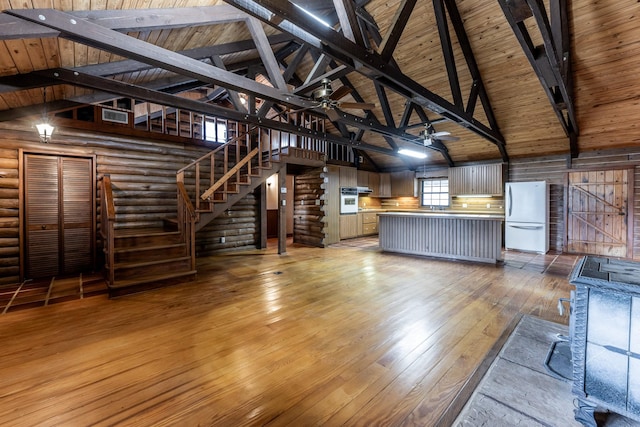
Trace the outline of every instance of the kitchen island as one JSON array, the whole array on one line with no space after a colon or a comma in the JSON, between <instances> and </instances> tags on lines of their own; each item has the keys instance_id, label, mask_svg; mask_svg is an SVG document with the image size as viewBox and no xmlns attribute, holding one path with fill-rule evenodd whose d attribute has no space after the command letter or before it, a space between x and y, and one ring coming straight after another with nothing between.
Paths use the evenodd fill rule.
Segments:
<instances>
[{"instance_id":1,"label":"kitchen island","mask_svg":"<svg viewBox=\"0 0 640 427\"><path fill-rule=\"evenodd\" d=\"M502 224L505 216L496 214L469 214L418 212L379 212L379 240L380 248L384 251L415 255L430 256L490 263L496 263L502 260L501 252L502 240Z\"/></svg>"}]
</instances>

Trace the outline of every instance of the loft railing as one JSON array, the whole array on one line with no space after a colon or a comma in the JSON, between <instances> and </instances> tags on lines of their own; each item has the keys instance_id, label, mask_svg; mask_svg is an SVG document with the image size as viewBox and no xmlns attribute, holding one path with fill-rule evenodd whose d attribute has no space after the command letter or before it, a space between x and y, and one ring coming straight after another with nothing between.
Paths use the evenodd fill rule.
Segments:
<instances>
[{"instance_id":1,"label":"loft railing","mask_svg":"<svg viewBox=\"0 0 640 427\"><path fill-rule=\"evenodd\" d=\"M100 188L101 214L101 225L100 232L103 242L103 247L105 258L105 265L108 277L107 278L108 283L111 287L114 283L115 277L114 266L115 258L114 249L115 241L114 236L115 214L115 208L110 175L106 174L101 178L102 184Z\"/></svg>"}]
</instances>

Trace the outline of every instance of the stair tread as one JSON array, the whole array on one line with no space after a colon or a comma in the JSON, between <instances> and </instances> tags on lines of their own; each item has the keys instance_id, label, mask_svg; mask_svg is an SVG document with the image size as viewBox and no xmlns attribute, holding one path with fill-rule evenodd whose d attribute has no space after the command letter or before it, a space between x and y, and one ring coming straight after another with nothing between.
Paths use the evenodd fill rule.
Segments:
<instances>
[{"instance_id":1,"label":"stair tread","mask_svg":"<svg viewBox=\"0 0 640 427\"><path fill-rule=\"evenodd\" d=\"M114 267L115 270L140 267L151 266L166 263L172 262L176 262L189 260L192 258L189 256L181 256L179 257L174 257L156 260L137 262L117 263Z\"/></svg>"},{"instance_id":2,"label":"stair tread","mask_svg":"<svg viewBox=\"0 0 640 427\"><path fill-rule=\"evenodd\" d=\"M154 281L159 281L193 275L197 274L197 270L188 270L184 271L180 271L178 272L174 271L170 273L156 274L152 274L147 276L143 276L131 279L120 280L116 280L114 284L109 287L112 288L124 288L146 283Z\"/></svg>"},{"instance_id":3,"label":"stair tread","mask_svg":"<svg viewBox=\"0 0 640 427\"><path fill-rule=\"evenodd\" d=\"M148 236L169 235L178 235L181 233L178 231L166 231L162 229L116 229L114 237L116 239L123 239L127 238Z\"/></svg>"},{"instance_id":4,"label":"stair tread","mask_svg":"<svg viewBox=\"0 0 640 427\"><path fill-rule=\"evenodd\" d=\"M167 249L179 247L186 245L183 243L174 243L172 244L168 244L148 246L137 246L133 247L115 248L113 252L117 254L120 253L126 253L142 251L148 251L162 249Z\"/></svg>"}]
</instances>

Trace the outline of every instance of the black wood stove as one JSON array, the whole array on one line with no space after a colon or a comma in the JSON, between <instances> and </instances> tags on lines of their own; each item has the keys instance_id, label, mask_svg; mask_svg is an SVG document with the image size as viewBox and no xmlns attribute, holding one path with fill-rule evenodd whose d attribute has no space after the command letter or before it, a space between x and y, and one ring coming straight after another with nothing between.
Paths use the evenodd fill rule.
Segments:
<instances>
[{"instance_id":1,"label":"black wood stove","mask_svg":"<svg viewBox=\"0 0 640 427\"><path fill-rule=\"evenodd\" d=\"M571 274L570 281L575 287L571 303L570 337L573 374L573 392L579 402L574 418L585 426L596 427L594 413L597 408L612 411L640 422L640 263L603 257L587 256L580 260Z\"/></svg>"}]
</instances>

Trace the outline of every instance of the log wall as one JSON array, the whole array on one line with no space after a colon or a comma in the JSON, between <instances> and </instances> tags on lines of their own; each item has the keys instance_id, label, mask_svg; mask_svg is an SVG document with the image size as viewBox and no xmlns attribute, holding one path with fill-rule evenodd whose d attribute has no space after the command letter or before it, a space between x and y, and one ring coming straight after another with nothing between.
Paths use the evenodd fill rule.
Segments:
<instances>
[{"instance_id":1,"label":"log wall","mask_svg":"<svg viewBox=\"0 0 640 427\"><path fill-rule=\"evenodd\" d=\"M36 132L22 131L29 125L3 122L0 126L0 284L16 283L20 281L19 219L19 150L56 155L95 156L97 177L110 173L113 185L118 228L162 227L164 217L176 217L176 171L209 151L207 147L158 141L142 140L68 130L57 130L52 143L46 144L39 143ZM258 200L252 193L221 217L215 220L197 234L197 252L201 255L234 248L255 247L259 229ZM96 226L100 224L99 193L96 188L97 213ZM100 254L101 244L98 240L96 247ZM221 236L225 236L225 243L220 243Z\"/></svg>"},{"instance_id":2,"label":"log wall","mask_svg":"<svg viewBox=\"0 0 640 427\"><path fill-rule=\"evenodd\" d=\"M323 247L325 239L325 229L323 205L324 202L323 198L324 192L322 185L324 181L322 168L314 168L295 176L294 189L294 242L317 247Z\"/></svg>"},{"instance_id":3,"label":"log wall","mask_svg":"<svg viewBox=\"0 0 640 427\"><path fill-rule=\"evenodd\" d=\"M539 158L515 159L510 162L508 181L515 182L526 181L545 180L550 183L550 250L564 251L565 226L564 221L565 201L566 173L570 170L565 155ZM633 228L634 239L633 244L633 258L640 261L640 149L632 150L584 153L571 162L571 170L586 168L595 169L606 169L630 166L634 168L634 193L638 195L634 198L633 209L633 223L627 225Z\"/></svg>"}]
</instances>

